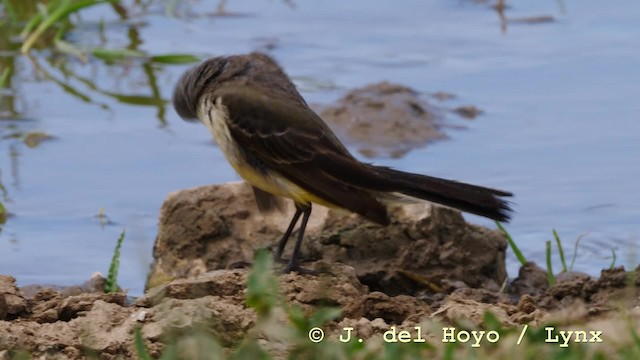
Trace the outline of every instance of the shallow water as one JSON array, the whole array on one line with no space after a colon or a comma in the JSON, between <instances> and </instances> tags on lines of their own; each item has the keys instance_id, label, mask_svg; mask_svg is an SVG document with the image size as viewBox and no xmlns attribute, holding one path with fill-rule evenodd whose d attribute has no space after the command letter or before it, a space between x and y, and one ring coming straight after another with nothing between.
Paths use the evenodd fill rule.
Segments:
<instances>
[{"instance_id":1,"label":"shallow water","mask_svg":"<svg viewBox=\"0 0 640 360\"><path fill-rule=\"evenodd\" d=\"M295 80L310 103L330 103L352 88L383 80L404 84L426 94L441 91L457 94L457 99L441 103L447 107L472 103L486 112L471 122L448 115L448 124L466 127L447 131L450 138L413 151L401 159L379 158L375 162L410 171L461 180L513 191L516 215L507 227L527 257L544 265L544 241L552 239L552 227L561 235L567 257L571 258L574 240L584 232L573 269L595 274L612 262L611 248L617 253L616 265L637 266L640 196L636 183L640 177L639 154L640 74L637 70L640 2L626 1L610 7L603 1L564 2L530 0L514 3L506 14L509 19L550 14L556 22L536 24L509 23L503 33L497 14L487 6L464 1L402 2L360 0L322 5L318 2L295 2L294 8L277 1L231 1L227 8L231 16L201 16L165 17L162 8L131 23L107 21L106 32L108 46L121 47L130 44L129 26L137 26L142 49L155 53L178 51L206 56L268 50ZM95 60L86 65L70 59L65 66L80 76L67 81L92 101L86 103L40 75L25 57L16 57L18 71L14 79L18 120L0 120L1 137L17 131L43 131L56 137L31 149L13 137L0 140L0 178L6 189L5 205L12 215L0 232L0 273L14 275L20 284L40 283L75 284L84 281L95 271L107 272L115 241L123 227L128 231L121 255L120 284L135 294L141 294L156 232L158 211L168 192L200 185L238 180L202 126L182 122L170 107L125 105L115 94L141 94L153 98L152 83L167 100L178 77L188 66L152 66L142 69L139 61L106 66ZM80 45L98 44L96 21L111 14L108 8L97 8L84 15L87 26L74 32L71 41ZM58 79L65 79L43 51L34 60ZM102 207L112 223L102 226L96 215ZM517 276L517 260L509 253L509 275ZM195 6L191 10L212 12L216 7L208 3ZM468 215L468 220L493 227L492 222ZM99 90L89 88L81 78L94 80Z\"/></svg>"}]
</instances>

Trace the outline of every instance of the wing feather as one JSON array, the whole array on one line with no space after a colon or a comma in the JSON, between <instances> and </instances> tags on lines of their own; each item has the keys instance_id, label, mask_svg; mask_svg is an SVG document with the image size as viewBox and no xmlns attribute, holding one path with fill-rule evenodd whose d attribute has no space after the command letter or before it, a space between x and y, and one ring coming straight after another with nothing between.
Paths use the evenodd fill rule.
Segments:
<instances>
[{"instance_id":1,"label":"wing feather","mask_svg":"<svg viewBox=\"0 0 640 360\"><path fill-rule=\"evenodd\" d=\"M268 96L265 91L245 86L241 87L227 87L213 94L215 99L221 97L221 102L227 109L229 116L228 127L231 135L243 150L250 153L251 157L259 160L271 169L312 194L340 207L350 210L381 224L388 224L386 207L381 203L368 191L350 184L337 173L345 164L358 167L363 165L347 151L324 122L303 103L285 102ZM331 164L330 158L340 159L338 167Z\"/></svg>"}]
</instances>

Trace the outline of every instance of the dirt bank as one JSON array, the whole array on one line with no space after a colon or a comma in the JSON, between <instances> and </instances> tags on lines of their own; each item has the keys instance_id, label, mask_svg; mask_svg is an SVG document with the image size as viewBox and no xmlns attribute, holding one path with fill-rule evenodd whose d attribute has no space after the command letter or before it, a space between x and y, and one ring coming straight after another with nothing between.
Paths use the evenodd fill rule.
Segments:
<instances>
[{"instance_id":1,"label":"dirt bank","mask_svg":"<svg viewBox=\"0 0 640 360\"><path fill-rule=\"evenodd\" d=\"M638 324L638 271L626 272L621 268L603 271L599 279L577 273L560 274L554 287L548 287L545 272L534 264L524 266L516 279L508 283L504 266L506 243L498 232L464 223L458 212L422 204L394 207L392 225L380 228L355 216L316 207L304 249L308 267L331 270L319 276L291 274L276 276L277 288L285 308L296 304L308 316L327 306L341 309L340 314L322 327L333 340L349 326L374 349L382 344L383 335L395 325L397 331L424 328L424 338L438 348L442 347L443 327L452 324L465 324L471 328L486 326L486 311L493 312L507 337L510 329L526 324L537 326L549 323L605 329L604 337L610 345L623 343L629 337L628 324ZM192 348L195 334L204 334L205 339L215 339L216 348L223 354L232 352L248 337L256 339L261 348L276 357L283 357L298 346L293 339L277 335L291 325L292 317L281 311L272 312L269 326L246 304L249 268L226 268L252 261L255 248L273 246L287 222L287 215L273 214L264 218L255 209L249 187L242 182L191 189L171 194L163 206L159 233L154 251L155 259L146 294L130 303L124 293L102 294L99 277L88 285L71 289L33 288L18 289L12 277L0 275L0 359L9 359L19 350L29 351L35 358L76 359L91 355L101 359L135 358L134 332L138 327L151 356L158 357L171 341L184 355Z\"/></svg>"}]
</instances>

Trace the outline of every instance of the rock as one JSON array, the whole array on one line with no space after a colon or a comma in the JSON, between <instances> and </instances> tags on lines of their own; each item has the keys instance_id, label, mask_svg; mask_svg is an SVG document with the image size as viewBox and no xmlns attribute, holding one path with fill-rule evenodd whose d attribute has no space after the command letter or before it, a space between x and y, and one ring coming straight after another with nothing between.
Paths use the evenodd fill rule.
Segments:
<instances>
[{"instance_id":1,"label":"rock","mask_svg":"<svg viewBox=\"0 0 640 360\"><path fill-rule=\"evenodd\" d=\"M364 297L368 292L367 287L361 284L358 279L353 268L342 264L336 263L331 268L331 274L324 274L320 276L316 276L300 275L295 273L285 274L280 277L280 288L286 300L290 302L301 306L307 313L311 313L315 307L323 304L327 306L339 306L342 310L343 315L349 317L360 317L365 315L364 301Z\"/></svg>"},{"instance_id":2,"label":"rock","mask_svg":"<svg viewBox=\"0 0 640 360\"><path fill-rule=\"evenodd\" d=\"M186 299L195 299L208 296L230 297L241 303L244 298L244 289L246 285L247 277L247 269L232 269L215 271L204 274L194 279L179 279L166 284L161 285L151 289L142 297L135 301L135 305L145 307L152 307L160 303L167 298L183 300Z\"/></svg>"},{"instance_id":3,"label":"rock","mask_svg":"<svg viewBox=\"0 0 640 360\"><path fill-rule=\"evenodd\" d=\"M359 282L354 268L346 264L315 262L314 266L331 266L332 272L315 276L294 273L278 276L279 299L284 300L285 307L276 307L267 321L259 321L255 312L245 302L249 269L216 270L194 278L175 280L152 289L130 306L126 306L124 293L109 294L87 293L69 296L50 288L42 289L24 303L18 314L0 321L0 359L9 358L18 350L26 351L34 358L59 359L81 359L93 354L100 359L137 358L134 342L134 330L139 327L146 347L153 358L159 358L169 344L174 344L183 358L198 358L198 350L221 357L234 351L247 336L257 339L257 343L273 357L286 358L296 344L291 342L292 325L284 309L297 304L308 318L321 306L341 307L342 314L335 320L323 325L328 339L336 339L348 327L353 327L354 336L367 340L366 345L375 353L384 349L383 334L392 329L414 333L419 324L423 337L432 344L442 344L443 328L450 325L466 329L483 328L486 311L493 313L500 326L511 327L523 324L538 326L549 323L586 328L606 329L606 334L621 334L628 339L629 321L639 325L638 290L634 282L638 272L625 272L623 268L604 271L598 280L579 274L558 275L558 289L551 288L535 296L524 294L517 305L502 293L460 285L441 301L432 305L413 296L403 295L392 296L378 291L372 291ZM626 292L625 310L610 317L599 316L596 324L592 326L593 309L607 299L617 303ZM3 294L17 291L13 278L3 276ZM566 301L557 301L558 290L566 295ZM560 307L549 309L544 308L553 304ZM587 300L580 300L588 293Z\"/></svg>"},{"instance_id":4,"label":"rock","mask_svg":"<svg viewBox=\"0 0 640 360\"><path fill-rule=\"evenodd\" d=\"M27 304L26 300L19 290L16 285L16 279L10 276L0 275L0 320L11 319L25 314Z\"/></svg>"},{"instance_id":5,"label":"rock","mask_svg":"<svg viewBox=\"0 0 640 360\"><path fill-rule=\"evenodd\" d=\"M418 318L433 311L428 304L413 297L405 295L401 295L394 297L390 297L382 292L372 292L365 297L364 302L364 315L371 320L378 319L384 320L386 324L397 325L402 324L408 317L412 316Z\"/></svg>"},{"instance_id":6,"label":"rock","mask_svg":"<svg viewBox=\"0 0 640 360\"><path fill-rule=\"evenodd\" d=\"M481 303L473 300L466 299L457 295L450 295L447 299L444 304L431 315L431 317L447 324L451 324L463 321L471 323L474 327L480 327L483 323L486 312L491 312L498 319L501 324L509 326L514 326L515 322L510 318L509 313L512 309L504 306Z\"/></svg>"},{"instance_id":7,"label":"rock","mask_svg":"<svg viewBox=\"0 0 640 360\"><path fill-rule=\"evenodd\" d=\"M45 289L51 289L66 297L86 293L103 293L106 280L98 271L92 275L90 279L81 285L64 286L60 286L52 284L35 284L23 286L20 289L26 298L32 298L39 292Z\"/></svg>"},{"instance_id":8,"label":"rock","mask_svg":"<svg viewBox=\"0 0 640 360\"><path fill-rule=\"evenodd\" d=\"M212 270L223 269L235 263L251 261L255 249L270 244L281 235L277 223L267 223L258 212L250 186L243 182L239 182L218 186L207 186L171 193L163 204L160 214L158 234L153 251L154 261L147 283L147 288L175 279L196 277ZM283 222L288 221L282 216Z\"/></svg>"},{"instance_id":9,"label":"rock","mask_svg":"<svg viewBox=\"0 0 640 360\"><path fill-rule=\"evenodd\" d=\"M358 145L360 153L368 157L383 156L400 157L415 148L423 147L426 143L447 137L439 129L439 120L438 110L421 98L417 92L405 86L386 82L382 82L369 85L350 91L334 105L328 106L317 106L320 115L338 134L348 142L352 141Z\"/></svg>"},{"instance_id":10,"label":"rock","mask_svg":"<svg viewBox=\"0 0 640 360\"><path fill-rule=\"evenodd\" d=\"M472 105L463 105L465 106L460 106L453 109L452 111L460 116L465 119L471 120L475 118L483 113L483 111Z\"/></svg>"},{"instance_id":11,"label":"rock","mask_svg":"<svg viewBox=\"0 0 640 360\"><path fill-rule=\"evenodd\" d=\"M440 284L445 280L453 282L459 281L471 287L497 290L506 278L505 261L506 241L500 233L466 223L458 211L436 206L424 202L390 207L391 225L383 227L344 211L315 206L305 236L302 255L309 261L323 260L333 272L339 262L353 267L358 280L374 291L381 291L390 296L405 294L411 295L430 287L428 283ZM154 249L154 261L147 286L149 288L172 279L192 278L210 271L231 267L235 264L250 262L256 248L275 245L288 225L293 208L290 204L287 214L272 214L265 217L258 212L250 186L245 183L230 183L196 188L170 194L162 207L158 235Z\"/></svg>"},{"instance_id":12,"label":"rock","mask_svg":"<svg viewBox=\"0 0 640 360\"><path fill-rule=\"evenodd\" d=\"M538 295L544 292L549 286L547 275L547 272L532 262L528 262L520 268L518 277L510 284L510 291L514 294L520 296L525 294Z\"/></svg>"}]
</instances>

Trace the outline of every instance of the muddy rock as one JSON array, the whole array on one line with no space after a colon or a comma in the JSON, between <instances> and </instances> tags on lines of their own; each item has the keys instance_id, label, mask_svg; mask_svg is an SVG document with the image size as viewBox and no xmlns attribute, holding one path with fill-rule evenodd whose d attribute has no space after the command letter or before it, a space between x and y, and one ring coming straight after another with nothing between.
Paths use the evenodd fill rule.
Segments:
<instances>
[{"instance_id":1,"label":"muddy rock","mask_svg":"<svg viewBox=\"0 0 640 360\"><path fill-rule=\"evenodd\" d=\"M380 291L392 296L403 294L413 295L425 291L439 291L445 282L460 282L465 286L490 288L497 290L506 277L504 261L506 244L501 234L465 223L458 211L422 203L391 207L392 224L386 228L365 222L356 215L329 211L321 236L311 236L307 245L308 253L314 256L322 257L325 261L340 262L353 266L360 281L374 291Z\"/></svg>"},{"instance_id":2,"label":"muddy rock","mask_svg":"<svg viewBox=\"0 0 640 360\"><path fill-rule=\"evenodd\" d=\"M34 357L41 356L53 359L79 359L92 353L102 359L131 358L135 356L133 341L135 328L140 328L146 345L152 356L158 357L171 339L198 334L215 340L224 348L234 348L256 324L257 314L245 304L249 268L212 271L191 279L178 279L154 288L130 305L125 304L125 294L86 293L69 296L50 288L43 288L31 298L25 301L21 316L10 321L0 321L0 351L7 349L29 351ZM340 307L342 312L339 322L348 319L365 319L359 322L371 332L381 330L385 324L413 324L432 311L426 303L405 295L393 297L379 292L370 293L367 287L359 282L352 267L338 263L332 266L332 272L315 276L292 273L277 277L280 297L288 304L300 306L306 315L310 315L320 306ZM273 353L286 352L287 346L278 341L279 335L270 333L267 329L257 330L257 335ZM281 327L287 325L287 316L280 310L275 312L273 321Z\"/></svg>"},{"instance_id":3,"label":"muddy rock","mask_svg":"<svg viewBox=\"0 0 640 360\"><path fill-rule=\"evenodd\" d=\"M61 319L59 313L51 310L44 323L36 321L43 318L42 313L34 319L28 318L21 318L10 321L0 321L0 350L6 349L28 351L34 358L61 359L81 359L83 354L96 353L104 354L103 359L114 359L116 354L132 356L131 337L133 324L129 319L129 314L131 310L116 303L110 303L95 298L84 300L91 301L90 305L82 301L77 301L72 305L68 303L66 307L69 311L77 311L67 318Z\"/></svg>"},{"instance_id":4,"label":"muddy rock","mask_svg":"<svg viewBox=\"0 0 640 360\"><path fill-rule=\"evenodd\" d=\"M332 272L337 262L354 267L357 279L371 290L383 292L390 296L409 295L441 284L444 280L461 282L470 287L498 290L506 278L505 261L506 241L498 232L467 224L458 211L422 203L390 207L392 224L386 227L371 223L357 215L315 205L305 236L303 255L307 261L324 261ZM171 279L190 278L210 271L232 267L235 263L249 263L258 247L273 247L285 230L293 210L291 204L286 214L261 215L256 208L250 186L244 183L230 183L186 190L171 194L163 205L160 218L159 232L154 250L154 262L147 287L151 287Z\"/></svg>"},{"instance_id":5,"label":"muddy rock","mask_svg":"<svg viewBox=\"0 0 640 360\"><path fill-rule=\"evenodd\" d=\"M355 319L345 318L337 324L336 329L343 329L347 327L353 328L354 333L358 334L358 338L359 337L363 339L368 339L375 335L380 335L389 330L390 326L384 320L380 318L376 318L372 320L365 318Z\"/></svg>"},{"instance_id":6,"label":"muddy rock","mask_svg":"<svg viewBox=\"0 0 640 360\"><path fill-rule=\"evenodd\" d=\"M256 338L261 347L277 358L287 358L290 349L285 328L291 326L283 307L275 308L269 322L260 324L256 314L245 302L249 268L213 270L194 278L177 279L155 287L131 304L125 303L125 294L84 293L70 296L50 288L44 288L26 300L9 277L4 277L3 298L6 304L8 291L15 297L9 301L22 307L11 307L12 316L0 321L0 359L9 358L18 350L29 352L33 358L60 359L81 359L91 356L101 359L118 359L135 358L134 332L139 327L147 350L157 359L170 342L177 341L180 353L187 358L198 358L193 347L215 338L218 345L212 349L222 354L232 352L249 333ZM558 275L556 285L536 295L524 294L517 301L501 292L458 284L451 294L443 294L440 302L430 302L415 296L390 294L371 290L360 282L353 267L338 262L332 263L323 260L308 264L317 269L331 268L331 272L315 276L294 273L278 276L279 298L289 305L298 305L308 317L320 307L338 307L343 311L337 319L324 325L328 336L335 338L344 332L344 327L352 327L359 338L368 339L367 346L383 348L383 336L402 331L415 332L418 324L424 338L432 344L440 344L445 326L481 329L489 311L504 328L524 324L539 326L551 323L564 326L596 327L605 330L608 337L618 333L625 340L630 334L624 332L629 320L639 324L637 271L627 272L621 268L603 271L599 279L572 273Z\"/></svg>"},{"instance_id":7,"label":"muddy rock","mask_svg":"<svg viewBox=\"0 0 640 360\"><path fill-rule=\"evenodd\" d=\"M156 305L168 298L182 300L200 298L206 296L215 296L231 298L239 302L243 301L247 274L246 269L234 269L230 270L224 270L214 271L204 274L193 279L180 279L155 287L147 292L144 296L136 300L135 304L142 307L151 307Z\"/></svg>"},{"instance_id":8,"label":"muddy rock","mask_svg":"<svg viewBox=\"0 0 640 360\"><path fill-rule=\"evenodd\" d=\"M528 262L520 268L518 276L510 285L510 291L517 296L521 296L527 294L534 295L538 295L544 292L549 287L547 272L541 268L536 264L532 262Z\"/></svg>"},{"instance_id":9,"label":"muddy rock","mask_svg":"<svg viewBox=\"0 0 640 360\"><path fill-rule=\"evenodd\" d=\"M495 305L493 304L487 304L468 299L456 294L448 297L442 306L430 315L432 318L444 323L453 324L461 321L470 323L474 326L479 327L483 323L486 312L491 312L498 319L500 323L509 326L515 325L515 322L510 318L517 310L515 306L499 303Z\"/></svg>"},{"instance_id":10,"label":"muddy rock","mask_svg":"<svg viewBox=\"0 0 640 360\"><path fill-rule=\"evenodd\" d=\"M154 263L147 284L148 288L176 278L193 278L215 269L223 269L237 262L250 261L255 248L266 245L257 239L271 240L277 236L275 227L262 226L256 221L260 218L249 186L244 183L235 183L226 187L216 186L202 187L171 193L161 208L158 235L153 249Z\"/></svg>"},{"instance_id":11,"label":"muddy rock","mask_svg":"<svg viewBox=\"0 0 640 360\"><path fill-rule=\"evenodd\" d=\"M415 320L420 318L432 312L432 308L428 304L413 297L405 295L400 295L392 297L380 292L372 292L365 297L364 302L364 312L367 318L372 320L377 319L383 319L387 324L396 325L401 324L411 317Z\"/></svg>"},{"instance_id":12,"label":"muddy rock","mask_svg":"<svg viewBox=\"0 0 640 360\"><path fill-rule=\"evenodd\" d=\"M432 141L445 138L447 136L439 130L439 110L428 103L415 91L405 86L386 82L382 82L365 86L351 91L331 106L317 106L320 116L337 132L340 137L354 142L358 145L360 153L368 157L383 156L400 157L412 149L421 147Z\"/></svg>"},{"instance_id":13,"label":"muddy rock","mask_svg":"<svg viewBox=\"0 0 640 360\"><path fill-rule=\"evenodd\" d=\"M16 279L10 276L0 275L0 320L11 319L19 316L25 314L27 306L26 300L20 292L16 285Z\"/></svg>"},{"instance_id":14,"label":"muddy rock","mask_svg":"<svg viewBox=\"0 0 640 360\"><path fill-rule=\"evenodd\" d=\"M103 293L106 280L100 272L95 272L89 280L80 285L60 286L53 284L37 284L27 285L20 287L20 291L24 294L25 298L33 298L35 295L43 290L53 290L66 297L86 293Z\"/></svg>"},{"instance_id":15,"label":"muddy rock","mask_svg":"<svg viewBox=\"0 0 640 360\"><path fill-rule=\"evenodd\" d=\"M352 267L339 264L335 264L331 268L331 274L324 274L320 276L303 276L296 274L287 274L280 277L281 290L284 294L286 300L290 302L301 306L306 313L311 313L316 306L320 305L341 307L344 315L349 317L364 316L365 311L364 306L364 297L368 292L367 287L361 284L357 278L354 270Z\"/></svg>"},{"instance_id":16,"label":"muddy rock","mask_svg":"<svg viewBox=\"0 0 640 360\"><path fill-rule=\"evenodd\" d=\"M574 307L576 302L583 304L588 314L597 314L617 308L631 308L640 305L640 295L639 284L640 270L627 272L623 267L602 270L600 278L595 278L586 274L570 272L561 274L556 277L556 284L537 297L537 303L540 307L548 309L569 308Z\"/></svg>"},{"instance_id":17,"label":"muddy rock","mask_svg":"<svg viewBox=\"0 0 640 360\"><path fill-rule=\"evenodd\" d=\"M475 119L475 118L483 113L483 111L476 107L472 105L465 105L454 108L452 111L463 118L469 120Z\"/></svg>"}]
</instances>

